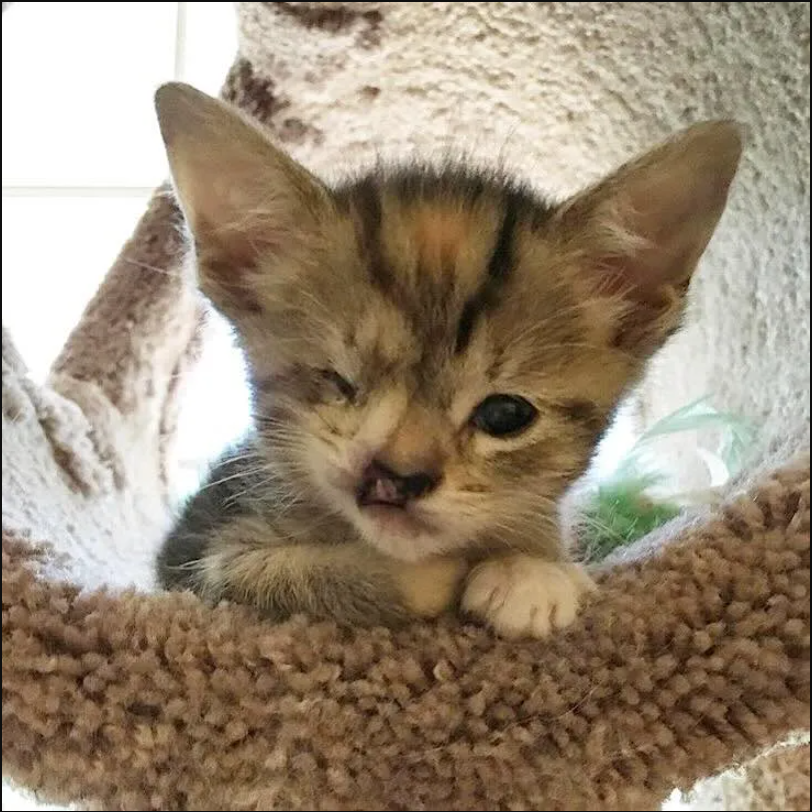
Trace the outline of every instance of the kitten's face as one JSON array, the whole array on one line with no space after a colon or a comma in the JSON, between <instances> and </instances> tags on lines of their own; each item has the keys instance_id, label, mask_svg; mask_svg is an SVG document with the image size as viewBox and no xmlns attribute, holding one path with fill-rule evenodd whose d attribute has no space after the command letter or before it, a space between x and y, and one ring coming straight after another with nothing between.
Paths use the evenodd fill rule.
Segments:
<instances>
[{"instance_id":1,"label":"kitten's face","mask_svg":"<svg viewBox=\"0 0 812 812\"><path fill-rule=\"evenodd\" d=\"M372 545L400 558L415 559L481 543L538 548L546 534L556 546L556 500L585 467L617 401L639 375L646 359L678 324L685 285L719 218L738 157L740 141L731 125L709 125L676 142L626 168L596 188L556 208L506 184L471 172L417 170L372 176L337 190L327 189L216 102L175 85L159 108L177 187L195 238L202 289L236 326L246 350L253 379L257 427L295 497L309 501L316 493L324 505L344 515Z\"/></svg>"},{"instance_id":2,"label":"kitten's face","mask_svg":"<svg viewBox=\"0 0 812 812\"><path fill-rule=\"evenodd\" d=\"M486 184L482 187L453 174L433 178L424 174L364 183L340 191L322 234L285 268L259 267L253 285L256 313L237 316L251 361L259 428L289 470L288 479L303 493L319 492L326 503L339 509L372 543L391 554L410 559L486 541L538 542L539 535L555 534L555 503L565 486L583 470L612 406L638 365L627 350L613 345L613 321L595 312L569 277L572 270L556 245L551 211L524 195ZM406 193L411 181L423 183L422 192L412 198Z\"/></svg>"}]
</instances>

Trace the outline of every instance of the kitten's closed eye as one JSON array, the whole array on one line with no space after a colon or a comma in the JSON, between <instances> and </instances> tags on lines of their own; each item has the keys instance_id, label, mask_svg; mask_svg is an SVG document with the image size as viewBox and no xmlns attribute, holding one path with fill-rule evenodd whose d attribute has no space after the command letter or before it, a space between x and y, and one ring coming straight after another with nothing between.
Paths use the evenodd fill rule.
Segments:
<instances>
[{"instance_id":1,"label":"kitten's closed eye","mask_svg":"<svg viewBox=\"0 0 812 812\"><path fill-rule=\"evenodd\" d=\"M471 421L472 425L479 430L494 437L506 438L521 433L532 425L538 414L536 408L527 400L519 396L497 394L489 396L478 405L472 414Z\"/></svg>"},{"instance_id":2,"label":"kitten's closed eye","mask_svg":"<svg viewBox=\"0 0 812 812\"><path fill-rule=\"evenodd\" d=\"M322 369L317 371L322 380L327 383L335 394L346 401L353 402L357 395L357 387L345 378L335 371L331 369Z\"/></svg>"}]
</instances>

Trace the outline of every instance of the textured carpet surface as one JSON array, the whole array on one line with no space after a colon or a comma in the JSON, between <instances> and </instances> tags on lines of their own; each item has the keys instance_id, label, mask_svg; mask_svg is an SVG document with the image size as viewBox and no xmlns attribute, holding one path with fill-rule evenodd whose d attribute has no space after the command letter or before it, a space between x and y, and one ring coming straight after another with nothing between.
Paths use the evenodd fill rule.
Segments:
<instances>
[{"instance_id":1,"label":"textured carpet surface","mask_svg":"<svg viewBox=\"0 0 812 812\"><path fill-rule=\"evenodd\" d=\"M205 609L191 596L77 595L76 588L37 581L27 566L31 548L3 538L3 756L6 773L60 800L87 798L107 809L550 809L653 809L676 784L688 788L697 779L745 758L809 723L809 489L808 460L762 481L758 489L728 504L722 514L683 531L659 556L611 570L600 594L573 629L549 642L517 645L498 641L484 631L448 623L420 626L395 635L383 630L348 635L327 624L290 623L274 629L233 608Z\"/></svg>"},{"instance_id":2,"label":"textured carpet surface","mask_svg":"<svg viewBox=\"0 0 812 812\"><path fill-rule=\"evenodd\" d=\"M518 158L544 168L553 188L567 189L687 118L745 110L754 130L754 150L697 292L695 314L666 394L684 402L685 359L716 383L725 403L761 417L769 443L719 508L681 518L605 566L598 595L571 629L545 643L508 643L450 620L399 631L350 632L301 620L270 627L238 607L205 608L192 596L151 594L150 555L169 522L168 469L182 383L199 347L200 325L196 298L178 269L177 210L160 192L71 337L45 386L34 386L7 335L3 335L3 772L51 800L107 809L653 809L671 791L741 762L809 727L809 539L808 368L808 226L808 88L803 88L807 4L653 4L524 4L241 4L242 52L225 85L225 95L265 121L281 141L316 168L333 171L375 146L383 151L468 131L487 156L501 137L507 163ZM808 808L809 774L784 765L758 773L786 808Z\"/></svg>"}]
</instances>

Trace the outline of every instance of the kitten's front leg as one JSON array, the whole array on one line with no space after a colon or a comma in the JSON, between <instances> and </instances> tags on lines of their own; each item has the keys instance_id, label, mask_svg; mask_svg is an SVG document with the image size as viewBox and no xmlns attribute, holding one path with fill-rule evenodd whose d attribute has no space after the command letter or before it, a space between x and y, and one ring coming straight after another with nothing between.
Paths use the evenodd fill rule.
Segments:
<instances>
[{"instance_id":1,"label":"kitten's front leg","mask_svg":"<svg viewBox=\"0 0 812 812\"><path fill-rule=\"evenodd\" d=\"M550 560L519 553L496 556L481 563L470 572L462 600L463 610L485 621L500 635L511 638L528 637L542 638L574 621L585 594L595 589L595 584L580 565L566 560Z\"/></svg>"},{"instance_id":2,"label":"kitten's front leg","mask_svg":"<svg viewBox=\"0 0 812 812\"><path fill-rule=\"evenodd\" d=\"M453 607L459 597L459 587L467 571L467 563L463 558L454 556L440 556L417 562L401 562L391 558L390 567L394 582L401 599L411 613L421 618L434 618Z\"/></svg>"},{"instance_id":3,"label":"kitten's front leg","mask_svg":"<svg viewBox=\"0 0 812 812\"><path fill-rule=\"evenodd\" d=\"M456 605L468 564L462 557L444 556L417 562L405 562L380 553L363 542L350 540L339 543L291 543L261 516L240 516L203 533L194 534L182 523L166 541L158 562L160 580L166 588L190 588L213 603L225 598L255 606L268 617L279 620L298 613L364 626L380 624L394 626L418 618L434 618Z\"/></svg>"}]
</instances>

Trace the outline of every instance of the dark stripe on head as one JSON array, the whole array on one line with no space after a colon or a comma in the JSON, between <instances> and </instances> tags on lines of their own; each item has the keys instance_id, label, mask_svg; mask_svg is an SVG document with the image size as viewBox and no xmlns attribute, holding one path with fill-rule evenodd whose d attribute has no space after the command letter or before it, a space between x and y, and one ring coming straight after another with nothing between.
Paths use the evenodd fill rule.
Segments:
<instances>
[{"instance_id":1,"label":"dark stripe on head","mask_svg":"<svg viewBox=\"0 0 812 812\"><path fill-rule=\"evenodd\" d=\"M511 269L513 261L513 248L514 234L518 211L519 200L515 194L508 194L505 199L505 212L498 238L488 266L486 285L494 286L502 283L508 275Z\"/></svg>"},{"instance_id":2,"label":"dark stripe on head","mask_svg":"<svg viewBox=\"0 0 812 812\"><path fill-rule=\"evenodd\" d=\"M468 346L477 318L487 309L494 305L499 290L510 274L514 260L514 237L521 199L517 193L508 192L504 199L504 215L494 248L489 261L486 276L479 290L464 305L459 321L455 345L455 352L460 353Z\"/></svg>"},{"instance_id":3,"label":"dark stripe on head","mask_svg":"<svg viewBox=\"0 0 812 812\"><path fill-rule=\"evenodd\" d=\"M455 344L455 353L463 352L469 343L474 323L479 311L479 304L475 296L464 305L458 325L457 334Z\"/></svg>"},{"instance_id":4,"label":"dark stripe on head","mask_svg":"<svg viewBox=\"0 0 812 812\"><path fill-rule=\"evenodd\" d=\"M356 218L356 225L360 247L367 264L367 268L370 280L374 286L384 290L391 288L393 281L391 273L384 260L381 241L382 205L378 185L373 177L369 176L361 180L350 189L352 204Z\"/></svg>"}]
</instances>

